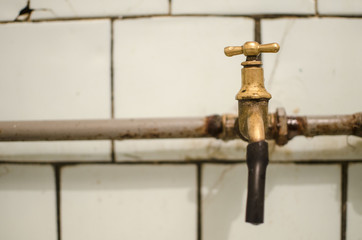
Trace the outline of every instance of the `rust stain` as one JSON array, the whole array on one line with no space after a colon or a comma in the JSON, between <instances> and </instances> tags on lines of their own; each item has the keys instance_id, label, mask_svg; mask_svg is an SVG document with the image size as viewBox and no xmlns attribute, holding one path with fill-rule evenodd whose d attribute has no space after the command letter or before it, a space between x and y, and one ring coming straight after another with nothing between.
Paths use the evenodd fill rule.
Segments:
<instances>
[{"instance_id":1,"label":"rust stain","mask_svg":"<svg viewBox=\"0 0 362 240\"><path fill-rule=\"evenodd\" d=\"M302 135L304 134L307 127L307 122L305 117L298 117L290 116L292 117L288 117L287 121L288 131L288 140L289 140L298 135Z\"/></svg>"},{"instance_id":2,"label":"rust stain","mask_svg":"<svg viewBox=\"0 0 362 240\"><path fill-rule=\"evenodd\" d=\"M205 129L207 134L212 136L214 137L218 137L222 132L223 128L222 121L222 117L219 115L212 115L205 118Z\"/></svg>"}]
</instances>

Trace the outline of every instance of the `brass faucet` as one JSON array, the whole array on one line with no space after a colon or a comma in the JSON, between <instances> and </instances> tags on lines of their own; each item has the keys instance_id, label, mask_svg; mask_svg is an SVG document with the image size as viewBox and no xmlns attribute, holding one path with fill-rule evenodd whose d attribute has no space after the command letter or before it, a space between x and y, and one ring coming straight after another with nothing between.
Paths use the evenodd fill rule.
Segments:
<instances>
[{"instance_id":1,"label":"brass faucet","mask_svg":"<svg viewBox=\"0 0 362 240\"><path fill-rule=\"evenodd\" d=\"M268 128L268 103L271 98L271 96L264 87L264 77L262 63L258 58L259 53L275 53L279 51L279 46L277 43L265 44L260 44L256 42L250 41L241 46L233 47L226 47L224 50L225 54L230 57L236 55L243 54L247 57L245 62L242 62L242 87L235 97L238 102L238 129L241 138L249 142L247 149L247 164L249 169L248 184L248 192L246 212L246 221L255 224L263 223L264 219L264 203L265 181L266 169L268 162L268 143L265 141Z\"/></svg>"}]
</instances>

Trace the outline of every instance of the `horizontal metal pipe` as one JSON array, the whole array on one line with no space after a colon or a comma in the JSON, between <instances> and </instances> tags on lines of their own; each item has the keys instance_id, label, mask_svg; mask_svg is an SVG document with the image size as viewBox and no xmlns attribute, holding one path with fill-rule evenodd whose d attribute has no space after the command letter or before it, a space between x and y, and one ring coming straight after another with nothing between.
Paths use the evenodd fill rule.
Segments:
<instances>
[{"instance_id":1,"label":"horizontal metal pipe","mask_svg":"<svg viewBox=\"0 0 362 240\"><path fill-rule=\"evenodd\" d=\"M357 113L350 115L343 115L321 116L315 116L293 117L294 116L287 117L288 133L288 139L292 139L294 136L301 135L308 137L312 137L320 135L353 135L357 136L362 137L362 113Z\"/></svg>"},{"instance_id":2,"label":"horizontal metal pipe","mask_svg":"<svg viewBox=\"0 0 362 240\"><path fill-rule=\"evenodd\" d=\"M100 120L76 120L54 121L24 121L0 122L0 141L36 141L75 140L92 140L111 139L115 140L128 139L172 138L193 138L218 137L222 131L222 117L217 115L198 118L171 118L149 119L122 119Z\"/></svg>"},{"instance_id":3,"label":"horizontal metal pipe","mask_svg":"<svg viewBox=\"0 0 362 240\"><path fill-rule=\"evenodd\" d=\"M205 117L183 118L161 118L139 119L120 119L98 120L72 120L50 121L14 121L0 122L0 141L45 141L68 140L113 140L136 139L167 138L206 138L211 137L226 140L236 139L239 138L236 127L237 115L213 115ZM269 114L269 118L267 134L267 139L274 139L278 145L284 145L295 136L302 135L307 137L311 137L319 135L353 135L362 137L362 113L358 113L350 115L328 116L286 116L285 111L279 108L275 114Z\"/></svg>"}]
</instances>

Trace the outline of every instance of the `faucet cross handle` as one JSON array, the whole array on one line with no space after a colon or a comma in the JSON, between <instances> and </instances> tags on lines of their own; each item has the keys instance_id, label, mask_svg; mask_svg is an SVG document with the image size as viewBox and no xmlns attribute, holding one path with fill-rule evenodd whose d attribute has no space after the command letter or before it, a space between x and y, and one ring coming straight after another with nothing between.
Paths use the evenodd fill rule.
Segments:
<instances>
[{"instance_id":1,"label":"faucet cross handle","mask_svg":"<svg viewBox=\"0 0 362 240\"><path fill-rule=\"evenodd\" d=\"M275 53L279 51L280 47L278 43L260 44L258 42L252 41L248 41L242 46L233 46L225 47L224 50L225 55L229 57L241 54L243 54L246 56L257 56L261 53Z\"/></svg>"}]
</instances>

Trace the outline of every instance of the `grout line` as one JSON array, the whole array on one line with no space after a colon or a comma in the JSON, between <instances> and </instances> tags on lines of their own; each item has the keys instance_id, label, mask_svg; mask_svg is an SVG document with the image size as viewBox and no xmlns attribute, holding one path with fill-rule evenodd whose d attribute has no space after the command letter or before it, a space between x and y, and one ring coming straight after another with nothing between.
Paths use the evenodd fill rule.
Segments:
<instances>
[{"instance_id":1,"label":"grout line","mask_svg":"<svg viewBox=\"0 0 362 240\"><path fill-rule=\"evenodd\" d=\"M108 17L104 16L100 17L79 17L67 18L33 19L29 21L0 21L0 24L9 24L16 23L14 24L25 23L35 23L48 22L71 21L77 21L100 20L122 20L142 18L165 17L223 17L240 18L263 19L296 18L313 18L317 17L322 18L362 18L362 15L342 15L324 14L326 15L306 14L295 15L289 14L274 14L252 15L245 15L211 14L174 14L170 15L168 14L139 15L119 16L112 16Z\"/></svg>"},{"instance_id":2,"label":"grout line","mask_svg":"<svg viewBox=\"0 0 362 240\"><path fill-rule=\"evenodd\" d=\"M61 240L61 207L60 192L61 184L60 182L61 178L60 173L61 175L61 166L57 164L54 164L53 166L54 170L55 180L56 201L56 213L57 231L57 240Z\"/></svg>"},{"instance_id":3,"label":"grout line","mask_svg":"<svg viewBox=\"0 0 362 240\"><path fill-rule=\"evenodd\" d=\"M318 4L318 0L314 0L315 4L315 14L318 18L320 15L319 16Z\"/></svg>"},{"instance_id":4,"label":"grout line","mask_svg":"<svg viewBox=\"0 0 362 240\"><path fill-rule=\"evenodd\" d=\"M111 19L110 39L110 81L111 101L111 118L114 119L114 21L115 20Z\"/></svg>"},{"instance_id":5,"label":"grout line","mask_svg":"<svg viewBox=\"0 0 362 240\"><path fill-rule=\"evenodd\" d=\"M168 0L168 15L170 15L171 17L172 13L172 0Z\"/></svg>"},{"instance_id":6,"label":"grout line","mask_svg":"<svg viewBox=\"0 0 362 240\"><path fill-rule=\"evenodd\" d=\"M260 18L256 18L254 21L254 40L257 42L261 43L261 20Z\"/></svg>"},{"instance_id":7,"label":"grout line","mask_svg":"<svg viewBox=\"0 0 362 240\"><path fill-rule=\"evenodd\" d=\"M29 165L49 165L49 164L65 166L68 165L93 165L97 164L110 165L182 165L205 164L218 164L225 165L240 164L244 164L247 162L244 160L174 160L156 161L152 160L130 161L121 161L117 162L105 161L78 161L80 160L72 161L45 161L41 162L25 161L6 161L0 160L0 164ZM313 165L333 165L355 163L362 163L362 158L357 160L325 160L293 161L270 161L269 164L284 164Z\"/></svg>"},{"instance_id":8,"label":"grout line","mask_svg":"<svg viewBox=\"0 0 362 240\"><path fill-rule=\"evenodd\" d=\"M110 82L111 100L110 98L111 104L111 119L114 119L115 115L114 100L114 19L111 19L111 23L110 40ZM111 161L113 162L117 161L115 159L115 140L111 140Z\"/></svg>"},{"instance_id":9,"label":"grout line","mask_svg":"<svg viewBox=\"0 0 362 240\"><path fill-rule=\"evenodd\" d=\"M254 41L259 42L257 43L262 43L261 34L261 20L260 18L256 18L255 20L254 18ZM258 61L262 61L262 54L260 54L257 58Z\"/></svg>"},{"instance_id":10,"label":"grout line","mask_svg":"<svg viewBox=\"0 0 362 240\"><path fill-rule=\"evenodd\" d=\"M197 166L197 240L202 240L202 195L201 191L202 183L202 170L203 166L202 163L198 163Z\"/></svg>"},{"instance_id":11,"label":"grout line","mask_svg":"<svg viewBox=\"0 0 362 240\"><path fill-rule=\"evenodd\" d=\"M346 240L347 220L347 201L348 181L348 163L342 163L341 166L341 240Z\"/></svg>"}]
</instances>

